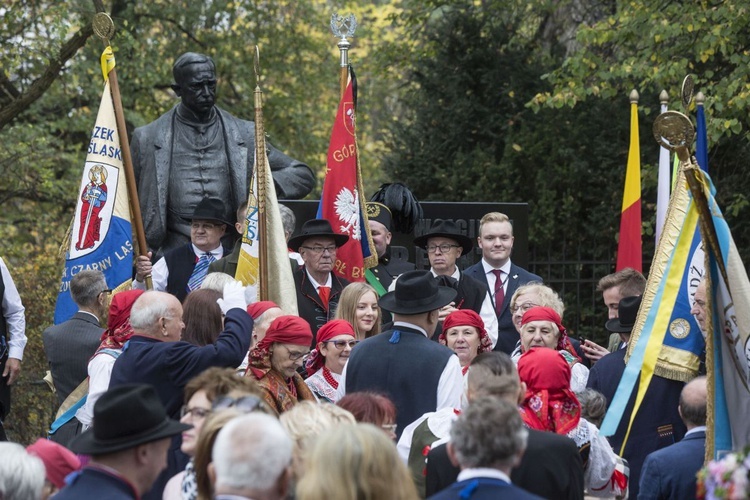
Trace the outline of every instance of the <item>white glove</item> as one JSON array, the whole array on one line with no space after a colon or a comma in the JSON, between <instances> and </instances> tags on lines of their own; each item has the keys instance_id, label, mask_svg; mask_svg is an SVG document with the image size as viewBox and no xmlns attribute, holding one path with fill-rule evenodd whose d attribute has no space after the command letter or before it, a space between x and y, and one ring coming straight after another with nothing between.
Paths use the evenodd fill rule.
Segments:
<instances>
[{"instance_id":1,"label":"white glove","mask_svg":"<svg viewBox=\"0 0 750 500\"><path fill-rule=\"evenodd\" d=\"M216 299L224 315L231 309L238 308L245 310L247 306L245 299L245 288L240 281L233 281L225 285L223 291L223 298Z\"/></svg>"}]
</instances>

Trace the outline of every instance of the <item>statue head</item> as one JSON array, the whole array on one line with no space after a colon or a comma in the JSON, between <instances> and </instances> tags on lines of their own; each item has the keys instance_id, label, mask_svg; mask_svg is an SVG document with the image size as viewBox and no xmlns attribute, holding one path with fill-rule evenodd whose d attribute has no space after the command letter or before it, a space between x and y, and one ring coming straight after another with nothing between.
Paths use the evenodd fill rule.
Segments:
<instances>
[{"instance_id":1,"label":"statue head","mask_svg":"<svg viewBox=\"0 0 750 500\"><path fill-rule=\"evenodd\" d=\"M211 58L202 54L189 52L180 56L173 65L173 76L176 83L171 87L181 99L183 105L195 113L199 118L206 117L215 103L216 85L215 65Z\"/></svg>"}]
</instances>

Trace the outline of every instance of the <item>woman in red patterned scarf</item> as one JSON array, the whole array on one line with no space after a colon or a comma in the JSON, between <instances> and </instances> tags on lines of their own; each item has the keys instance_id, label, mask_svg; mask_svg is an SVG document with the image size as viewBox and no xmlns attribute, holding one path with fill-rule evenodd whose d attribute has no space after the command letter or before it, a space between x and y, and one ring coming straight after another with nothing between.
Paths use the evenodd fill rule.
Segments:
<instances>
[{"instance_id":1,"label":"woman in red patterned scarf","mask_svg":"<svg viewBox=\"0 0 750 500\"><path fill-rule=\"evenodd\" d=\"M524 313L521 320L520 341L520 350L514 353L513 360L517 361L521 354L534 347L544 347L556 350L571 368L571 389L576 393L585 390L590 370L582 363L575 350L569 341L566 328L562 325L560 316L553 308L537 306L529 309Z\"/></svg>"},{"instance_id":2,"label":"woman in red patterned scarf","mask_svg":"<svg viewBox=\"0 0 750 500\"><path fill-rule=\"evenodd\" d=\"M329 321L320 328L317 335L317 345L306 362L306 370L309 377L304 381L311 390L318 401L336 403L336 395L342 372L353 347L359 342L355 337L355 331L353 325L348 321L340 319Z\"/></svg>"},{"instance_id":3,"label":"woman in red patterned scarf","mask_svg":"<svg viewBox=\"0 0 750 500\"><path fill-rule=\"evenodd\" d=\"M110 304L108 320L108 329L102 334L101 343L88 365L89 387L88 396L86 402L76 413L76 417L83 425L84 430L92 425L94 404L98 399L108 388L114 363L121 352L124 345L134 333L129 320L132 306L136 299L145 291L141 290L125 290L114 295Z\"/></svg>"},{"instance_id":4,"label":"woman in red patterned scarf","mask_svg":"<svg viewBox=\"0 0 750 500\"><path fill-rule=\"evenodd\" d=\"M598 497L622 497L626 495L628 470L619 457L614 453L605 437L599 434L597 427L581 417L581 405L570 387L571 369L568 363L552 349L541 347L532 347L521 356L518 362L518 372L521 381L526 384L526 391L519 410L526 426L533 429L557 433L571 438L578 446L584 465L584 484L587 494Z\"/></svg>"},{"instance_id":5,"label":"woman in red patterned scarf","mask_svg":"<svg viewBox=\"0 0 750 500\"><path fill-rule=\"evenodd\" d=\"M461 309L450 313L444 320L441 334L439 336L439 342L456 352L464 375L466 375L471 361L480 353L492 351L492 344L481 317L471 309Z\"/></svg>"},{"instance_id":6,"label":"woman in red patterned scarf","mask_svg":"<svg viewBox=\"0 0 750 500\"><path fill-rule=\"evenodd\" d=\"M277 318L270 325L265 336L250 352L250 362L245 376L254 377L261 387L264 401L278 414L282 413L293 407L298 401L305 400L315 401L315 397L297 372L309 352L309 347L312 341L312 332L308 323L298 316L285 315Z\"/></svg>"}]
</instances>

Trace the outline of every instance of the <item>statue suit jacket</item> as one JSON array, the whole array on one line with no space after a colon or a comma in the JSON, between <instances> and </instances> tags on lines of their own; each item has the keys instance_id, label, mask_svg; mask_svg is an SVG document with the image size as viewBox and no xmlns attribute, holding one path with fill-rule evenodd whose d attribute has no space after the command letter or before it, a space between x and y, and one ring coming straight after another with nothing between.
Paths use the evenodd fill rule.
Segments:
<instances>
[{"instance_id":1,"label":"statue suit jacket","mask_svg":"<svg viewBox=\"0 0 750 500\"><path fill-rule=\"evenodd\" d=\"M58 404L62 403L68 396L88 375L87 370L88 362L100 345L101 337L104 330L94 316L88 313L78 311L72 318L62 323L47 328L43 333L43 343L46 356L49 364L57 394Z\"/></svg>"},{"instance_id":2,"label":"statue suit jacket","mask_svg":"<svg viewBox=\"0 0 750 500\"><path fill-rule=\"evenodd\" d=\"M173 123L176 107L151 123L135 130L131 142L131 149L137 188L147 242L152 249L160 248L167 234L167 207L170 165L172 154ZM252 174L255 144L255 127L253 122L240 119L217 107L216 109L223 126L229 163L230 183L234 190L223 199L228 200L232 215L242 203L247 201L249 180ZM315 185L315 177L308 166L286 155L267 143L267 155L275 182L277 195L281 199L299 199L309 193Z\"/></svg>"},{"instance_id":3,"label":"statue suit jacket","mask_svg":"<svg viewBox=\"0 0 750 500\"><path fill-rule=\"evenodd\" d=\"M510 272L507 280L507 289L505 293L501 312L498 316L498 341L494 348L495 351L501 351L510 355L513 352L520 337L515 328L512 322L512 315L510 311L510 303L512 296L519 287L530 282L537 282L542 283L543 279L539 276L529 272L511 262ZM464 270L463 273L474 278L483 283L489 288L487 278L481 260ZM494 290L490 290L494 306Z\"/></svg>"},{"instance_id":4,"label":"statue suit jacket","mask_svg":"<svg viewBox=\"0 0 750 500\"><path fill-rule=\"evenodd\" d=\"M705 450L705 431L697 431L685 436L682 441L652 453L646 457L641 474L638 499L665 499L678 500L688 498L696 498L696 475L703 465Z\"/></svg>"}]
</instances>

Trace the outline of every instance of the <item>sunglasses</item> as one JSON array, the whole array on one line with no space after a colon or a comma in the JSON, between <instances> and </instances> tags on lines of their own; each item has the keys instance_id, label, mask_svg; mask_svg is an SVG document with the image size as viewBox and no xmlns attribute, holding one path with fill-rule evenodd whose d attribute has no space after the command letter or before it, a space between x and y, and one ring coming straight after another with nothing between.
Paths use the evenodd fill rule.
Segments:
<instances>
[{"instance_id":1,"label":"sunglasses","mask_svg":"<svg viewBox=\"0 0 750 500\"><path fill-rule=\"evenodd\" d=\"M328 340L327 343L332 343L338 350L342 350L348 345L352 349L361 341L357 340L348 340L350 341L342 340Z\"/></svg>"},{"instance_id":2,"label":"sunglasses","mask_svg":"<svg viewBox=\"0 0 750 500\"><path fill-rule=\"evenodd\" d=\"M249 413L256 410L265 411L262 400L255 396L244 396L236 398L228 396L222 396L213 401L212 406L212 411L217 411L229 408L234 408L244 413Z\"/></svg>"}]
</instances>

